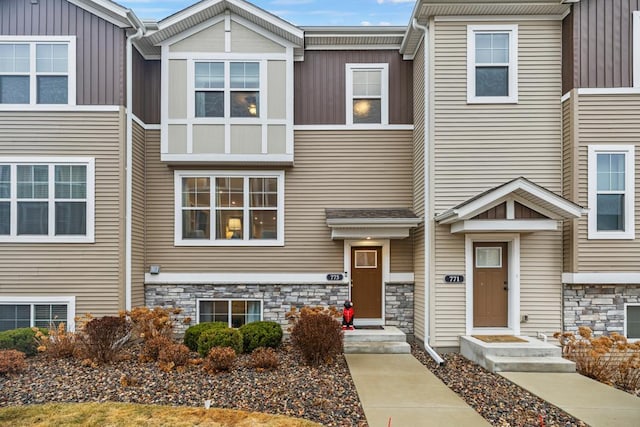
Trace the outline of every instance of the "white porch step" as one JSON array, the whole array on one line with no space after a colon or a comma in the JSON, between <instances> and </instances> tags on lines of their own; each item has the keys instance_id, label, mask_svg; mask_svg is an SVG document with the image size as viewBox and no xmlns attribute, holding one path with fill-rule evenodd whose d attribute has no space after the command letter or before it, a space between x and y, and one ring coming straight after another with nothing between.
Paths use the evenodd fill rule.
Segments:
<instances>
[{"instance_id":1,"label":"white porch step","mask_svg":"<svg viewBox=\"0 0 640 427\"><path fill-rule=\"evenodd\" d=\"M487 369L493 372L541 372L564 373L574 373L576 370L575 363L561 357L515 357L493 356L486 356Z\"/></svg>"}]
</instances>

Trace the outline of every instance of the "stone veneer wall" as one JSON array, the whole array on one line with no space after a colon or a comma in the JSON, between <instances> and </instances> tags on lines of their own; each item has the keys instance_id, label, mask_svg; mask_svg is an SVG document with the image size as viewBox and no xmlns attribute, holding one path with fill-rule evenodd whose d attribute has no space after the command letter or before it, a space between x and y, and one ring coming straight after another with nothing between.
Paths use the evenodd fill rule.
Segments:
<instances>
[{"instance_id":1,"label":"stone veneer wall","mask_svg":"<svg viewBox=\"0 0 640 427\"><path fill-rule=\"evenodd\" d=\"M386 298L385 309L385 324L389 326L396 326L405 333L409 335L414 335L414 284L391 284L387 283L385 286L385 294Z\"/></svg>"},{"instance_id":2,"label":"stone veneer wall","mask_svg":"<svg viewBox=\"0 0 640 427\"><path fill-rule=\"evenodd\" d=\"M178 315L178 324L176 333L184 333L187 327L197 323L197 310L196 305L198 299L257 299L263 301L263 320L279 322L285 330L288 325L286 314L292 306L299 307L304 305L315 306L335 306L340 309L348 296L348 287L343 284L332 284L306 285L145 285L145 302L148 307L182 308L183 312ZM386 306L385 321L387 325L395 326L409 335L414 333L414 288L413 284L386 284ZM191 318L190 324L183 323L186 318ZM355 314L357 319L357 307L355 307Z\"/></svg>"},{"instance_id":3,"label":"stone veneer wall","mask_svg":"<svg viewBox=\"0 0 640 427\"><path fill-rule=\"evenodd\" d=\"M293 306L300 307L304 305L317 306L326 306L331 305L342 308L343 303L348 297L348 288L345 284L299 285L264 285L145 285L145 302L147 306L153 307L158 306L170 308L178 307L184 309L178 317L179 323L177 333L184 333L187 327L197 323L197 313L196 309L197 299L258 299L263 301L263 320L279 322L285 330L288 325L286 314ZM192 319L191 324L184 324L183 320L188 317Z\"/></svg>"},{"instance_id":4,"label":"stone veneer wall","mask_svg":"<svg viewBox=\"0 0 640 427\"><path fill-rule=\"evenodd\" d=\"M626 303L640 303L640 285L564 285L564 327L566 331L577 331L579 326L589 326L596 335L607 334L614 332L624 334L624 309Z\"/></svg>"}]
</instances>

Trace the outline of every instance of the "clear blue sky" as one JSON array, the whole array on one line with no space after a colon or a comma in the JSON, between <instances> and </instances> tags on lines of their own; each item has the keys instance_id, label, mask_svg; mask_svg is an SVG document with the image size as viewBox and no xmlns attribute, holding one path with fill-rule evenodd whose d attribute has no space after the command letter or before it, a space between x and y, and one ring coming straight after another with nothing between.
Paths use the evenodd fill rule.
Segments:
<instances>
[{"instance_id":1,"label":"clear blue sky","mask_svg":"<svg viewBox=\"0 0 640 427\"><path fill-rule=\"evenodd\" d=\"M302 26L315 25L325 25L329 26L338 25L408 25L409 19L416 0L248 0L253 4L276 15L293 24ZM162 19L197 2L199 0L114 0L119 4L133 10L140 19Z\"/></svg>"}]
</instances>

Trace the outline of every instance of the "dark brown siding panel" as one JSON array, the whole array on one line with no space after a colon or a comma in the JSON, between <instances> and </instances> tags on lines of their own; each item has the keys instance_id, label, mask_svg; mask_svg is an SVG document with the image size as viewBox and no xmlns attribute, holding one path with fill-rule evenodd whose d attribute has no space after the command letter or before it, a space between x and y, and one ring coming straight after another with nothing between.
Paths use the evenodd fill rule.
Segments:
<instances>
[{"instance_id":1,"label":"dark brown siding panel","mask_svg":"<svg viewBox=\"0 0 640 427\"><path fill-rule=\"evenodd\" d=\"M160 72L161 68L159 60L145 60L138 51L134 48L132 61L133 67L133 80L134 84L133 99L133 113L144 122L148 124L160 124Z\"/></svg>"},{"instance_id":2,"label":"dark brown siding panel","mask_svg":"<svg viewBox=\"0 0 640 427\"><path fill-rule=\"evenodd\" d=\"M64 0L41 0L33 5L30 0L0 0L0 35L76 35L76 64L77 93L76 102L80 105L125 105L125 50L126 34L124 30Z\"/></svg>"},{"instance_id":3,"label":"dark brown siding panel","mask_svg":"<svg viewBox=\"0 0 640 427\"><path fill-rule=\"evenodd\" d=\"M640 0L583 0L572 5L572 11L563 24L563 92L576 88L594 88L629 87L633 85L632 61L633 49L633 28L632 12L640 9ZM573 33L573 42L567 38Z\"/></svg>"},{"instance_id":4,"label":"dark brown siding panel","mask_svg":"<svg viewBox=\"0 0 640 427\"><path fill-rule=\"evenodd\" d=\"M411 124L413 120L413 78L411 61L404 61L398 51L390 50L368 50L366 51L306 51L304 61L295 63L295 124L302 125L337 124L345 124L346 120L345 105L345 63L389 63L389 124Z\"/></svg>"}]
</instances>

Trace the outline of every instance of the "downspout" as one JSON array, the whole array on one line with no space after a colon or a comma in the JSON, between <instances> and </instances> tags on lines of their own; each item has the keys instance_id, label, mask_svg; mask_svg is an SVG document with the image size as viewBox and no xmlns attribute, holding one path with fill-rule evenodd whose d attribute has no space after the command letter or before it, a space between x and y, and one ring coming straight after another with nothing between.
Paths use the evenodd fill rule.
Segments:
<instances>
[{"instance_id":1,"label":"downspout","mask_svg":"<svg viewBox=\"0 0 640 427\"><path fill-rule=\"evenodd\" d=\"M144 35L145 29L144 24L129 10L127 13L127 17L133 28L138 30L133 34L127 36L126 45L126 138L126 163L125 168L126 172L125 221L125 310L131 310L132 306L132 203L133 169L132 165L133 159L133 132L132 128L133 118L133 97L132 56L132 44L134 40L139 39Z\"/></svg>"},{"instance_id":2,"label":"downspout","mask_svg":"<svg viewBox=\"0 0 640 427\"><path fill-rule=\"evenodd\" d=\"M429 58L429 27L418 24L417 18L413 18L412 23L412 27L423 32L424 62L424 76L425 81L424 88L424 176L424 212L425 223L424 230L425 259L424 262L424 333L425 333L423 341L425 350L434 360L439 365L444 364L444 360L430 345L430 283L431 271L430 267L431 253L431 223L432 217L431 212L429 180L430 174L430 129L429 122L430 112L429 108L430 102L430 78L429 71L430 67Z\"/></svg>"}]
</instances>

